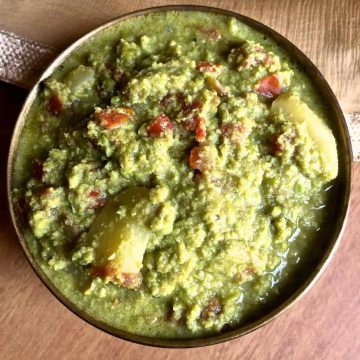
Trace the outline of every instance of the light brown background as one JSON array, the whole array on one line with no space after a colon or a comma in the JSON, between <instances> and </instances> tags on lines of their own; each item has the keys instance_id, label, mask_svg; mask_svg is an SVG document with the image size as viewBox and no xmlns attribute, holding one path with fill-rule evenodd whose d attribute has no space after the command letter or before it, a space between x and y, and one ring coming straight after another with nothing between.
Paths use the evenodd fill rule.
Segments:
<instances>
[{"instance_id":1,"label":"light brown background","mask_svg":"<svg viewBox=\"0 0 360 360\"><path fill-rule=\"evenodd\" d=\"M354 188L349 222L339 250L324 274L311 292L288 312L265 327L238 340L202 349L176 350L157 349L133 344L114 338L91 327L64 308L46 289L31 270L20 249L6 209L5 166L9 140L15 119L26 92L0 83L0 167L0 317L0 359L198 359L332 359L360 359L360 353L360 245L359 241L360 229L360 163L355 166ZM192 1L195 4L205 4L234 10L263 22L287 37L308 55L324 74L338 97L346 112L360 111L360 0L301 1L292 0ZM60 50L84 33L105 21L130 11L151 6L176 3L172 1L87 1L66 0L62 1L46 0L0 0L0 27L53 46ZM177 1L178 5L190 1Z\"/></svg>"}]
</instances>

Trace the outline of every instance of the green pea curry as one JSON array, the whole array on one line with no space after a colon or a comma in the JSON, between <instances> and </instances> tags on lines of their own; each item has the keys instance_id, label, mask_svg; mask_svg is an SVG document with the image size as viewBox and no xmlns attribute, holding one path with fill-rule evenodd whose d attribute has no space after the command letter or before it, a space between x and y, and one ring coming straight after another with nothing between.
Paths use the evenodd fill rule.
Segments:
<instances>
[{"instance_id":1,"label":"green pea curry","mask_svg":"<svg viewBox=\"0 0 360 360\"><path fill-rule=\"evenodd\" d=\"M325 110L310 80L284 50L271 39L234 18L202 12L180 12L168 11L128 19L106 30L90 40L69 58L44 82L28 115L15 160L12 197L33 256L54 285L74 304L98 320L128 332L155 337L198 337L241 325L254 316L263 304L271 301L285 281L291 281L292 272L303 265L305 252L317 250L317 234L327 214L328 197L338 172L337 149L335 139L327 123Z\"/></svg>"}]
</instances>

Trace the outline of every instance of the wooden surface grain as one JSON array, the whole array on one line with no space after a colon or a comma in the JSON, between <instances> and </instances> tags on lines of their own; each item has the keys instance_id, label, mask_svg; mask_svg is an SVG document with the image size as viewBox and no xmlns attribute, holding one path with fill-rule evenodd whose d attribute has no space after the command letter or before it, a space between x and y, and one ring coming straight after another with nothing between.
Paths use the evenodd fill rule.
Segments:
<instances>
[{"instance_id":1,"label":"wooden surface grain","mask_svg":"<svg viewBox=\"0 0 360 360\"><path fill-rule=\"evenodd\" d=\"M90 326L71 313L52 296L32 271L19 246L8 214L6 196L6 158L11 134L17 114L26 95L25 91L0 82L0 155L0 360L17 359L157 359L161 360L190 359L204 360L209 359L315 359L319 360L360 359L360 293L359 288L360 266L360 162L355 165L354 184L349 221L340 247L326 271L312 290L289 311L263 328L242 338L227 343L200 349L176 350L158 349L132 344L112 337ZM360 16L358 0L348 1L295 1L286 0L224 1L192 1L198 4L206 4L234 10L264 22L287 37L302 49L321 69L338 96L344 109L349 112L360 110ZM174 3L170 1L78 1L63 0L60 4L52 0L0 0L0 27L52 45L61 49L79 36L100 23L129 11L156 5ZM189 1L176 1L182 4Z\"/></svg>"}]
</instances>

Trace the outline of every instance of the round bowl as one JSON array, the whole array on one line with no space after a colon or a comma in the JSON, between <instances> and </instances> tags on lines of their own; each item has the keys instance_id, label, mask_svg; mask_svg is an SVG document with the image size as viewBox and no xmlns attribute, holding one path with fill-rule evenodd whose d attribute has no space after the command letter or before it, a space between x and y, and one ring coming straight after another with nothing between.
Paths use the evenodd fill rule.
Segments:
<instances>
[{"instance_id":1,"label":"round bowl","mask_svg":"<svg viewBox=\"0 0 360 360\"><path fill-rule=\"evenodd\" d=\"M17 121L13 134L9 152L7 174L8 198L12 220L22 248L34 271L53 294L70 310L85 321L110 334L137 343L161 347L172 347L176 348L205 346L230 340L246 334L264 325L284 312L307 292L314 284L328 264L340 242L347 216L349 203L352 179L352 155L349 134L342 111L334 94L326 81L320 72L310 60L295 46L285 38L273 30L262 24L245 16L229 11L212 7L192 6L170 6L156 7L138 11L122 16L104 24L83 36L60 54L45 71L29 93ZM209 12L234 17L253 28L274 39L281 47L285 49L311 79L315 87L319 91L320 97L327 110L330 125L337 141L339 158L339 175L337 181L336 198L331 201L337 205L331 215L329 225L320 235L323 240L323 247L322 252L309 271L294 286L294 290L283 295L277 306L269 308L264 314L248 323L233 330L204 338L188 339L170 339L146 337L126 332L108 325L87 314L66 298L52 283L39 266L33 256L24 235L23 227L16 215L11 197L13 167L18 145L21 140L21 135L28 112L38 93L41 82L52 74L64 61L81 47L84 43L122 21L131 18L151 13L169 11L169 10L184 11L196 11Z\"/></svg>"}]
</instances>

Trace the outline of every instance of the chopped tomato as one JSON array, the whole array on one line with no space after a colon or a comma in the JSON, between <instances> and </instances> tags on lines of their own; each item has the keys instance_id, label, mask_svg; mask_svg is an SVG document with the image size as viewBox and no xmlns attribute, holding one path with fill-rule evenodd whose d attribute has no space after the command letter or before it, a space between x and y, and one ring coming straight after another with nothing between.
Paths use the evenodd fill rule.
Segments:
<instances>
[{"instance_id":1,"label":"chopped tomato","mask_svg":"<svg viewBox=\"0 0 360 360\"><path fill-rule=\"evenodd\" d=\"M88 207L91 209L96 209L100 208L104 206L106 202L106 196L102 194L95 190L91 190L89 194L90 196L90 197L94 199L93 203Z\"/></svg>"},{"instance_id":2,"label":"chopped tomato","mask_svg":"<svg viewBox=\"0 0 360 360\"><path fill-rule=\"evenodd\" d=\"M173 125L169 118L164 114L162 114L157 117L148 125L147 129L147 133L149 136L156 137L162 137L165 135L166 131L173 131Z\"/></svg>"},{"instance_id":3,"label":"chopped tomato","mask_svg":"<svg viewBox=\"0 0 360 360\"><path fill-rule=\"evenodd\" d=\"M246 279L248 279L254 276L256 272L254 268L249 266L250 267L245 268L242 272L237 272L234 276L234 281L238 282L242 282Z\"/></svg>"},{"instance_id":4,"label":"chopped tomato","mask_svg":"<svg viewBox=\"0 0 360 360\"><path fill-rule=\"evenodd\" d=\"M96 114L97 117L101 120L100 124L104 127L110 129L115 129L127 122L130 116L131 115L127 113L126 114L125 109L123 113L113 109L109 109L107 110L103 110ZM133 111L130 107L129 109Z\"/></svg>"},{"instance_id":5,"label":"chopped tomato","mask_svg":"<svg viewBox=\"0 0 360 360\"><path fill-rule=\"evenodd\" d=\"M93 197L98 197L99 196L99 192L95 190L91 190L90 192L90 196Z\"/></svg>"},{"instance_id":6,"label":"chopped tomato","mask_svg":"<svg viewBox=\"0 0 360 360\"><path fill-rule=\"evenodd\" d=\"M233 127L234 127L233 123L225 123L227 124L223 124L221 128L222 133L224 136L229 138L231 135L233 131Z\"/></svg>"},{"instance_id":7,"label":"chopped tomato","mask_svg":"<svg viewBox=\"0 0 360 360\"><path fill-rule=\"evenodd\" d=\"M217 298L213 298L215 299L211 299L208 304L203 310L200 315L201 319L206 320L214 317L218 314L222 312L222 306L220 302Z\"/></svg>"},{"instance_id":8,"label":"chopped tomato","mask_svg":"<svg viewBox=\"0 0 360 360\"><path fill-rule=\"evenodd\" d=\"M255 91L259 94L268 98L271 98L275 97L281 93L281 89L279 80L277 76L273 74L264 78L260 81L260 83L255 86Z\"/></svg>"},{"instance_id":9,"label":"chopped tomato","mask_svg":"<svg viewBox=\"0 0 360 360\"><path fill-rule=\"evenodd\" d=\"M182 109L184 113L185 114L189 114L194 111L201 109L202 105L202 102L199 100L195 99L190 103L186 103L184 102Z\"/></svg>"},{"instance_id":10,"label":"chopped tomato","mask_svg":"<svg viewBox=\"0 0 360 360\"><path fill-rule=\"evenodd\" d=\"M291 148L293 152L294 151L294 147L295 137L294 135L286 134L274 134L270 140L270 147L272 151L272 153L276 156L281 156L286 147L287 147L289 151Z\"/></svg>"},{"instance_id":11,"label":"chopped tomato","mask_svg":"<svg viewBox=\"0 0 360 360\"><path fill-rule=\"evenodd\" d=\"M222 124L221 131L223 135L223 136L231 140L232 142L239 143L241 139L241 133L242 135L245 131L244 127L240 124L228 123Z\"/></svg>"},{"instance_id":12,"label":"chopped tomato","mask_svg":"<svg viewBox=\"0 0 360 360\"><path fill-rule=\"evenodd\" d=\"M197 122L196 124L195 116L188 119L187 119L181 123L184 129L188 131L195 131L197 127Z\"/></svg>"},{"instance_id":13,"label":"chopped tomato","mask_svg":"<svg viewBox=\"0 0 360 360\"><path fill-rule=\"evenodd\" d=\"M200 146L199 146L192 148L190 153L189 160L189 165L192 169L196 170L200 170L198 171L203 172L207 169L207 160L203 150Z\"/></svg>"},{"instance_id":14,"label":"chopped tomato","mask_svg":"<svg viewBox=\"0 0 360 360\"><path fill-rule=\"evenodd\" d=\"M202 142L205 140L206 136L206 126L205 119L199 116L200 115L196 115L182 122L182 125L186 130L191 131L195 131L195 137L198 142Z\"/></svg>"},{"instance_id":15,"label":"chopped tomato","mask_svg":"<svg viewBox=\"0 0 360 360\"><path fill-rule=\"evenodd\" d=\"M202 105L198 103L198 100L194 100L191 104L186 103L185 97L183 93L179 92L180 93L169 93L164 96L160 101L159 103L162 107L166 108L171 105L173 104L180 107L181 110L185 112L189 112L195 108L200 106Z\"/></svg>"},{"instance_id":16,"label":"chopped tomato","mask_svg":"<svg viewBox=\"0 0 360 360\"><path fill-rule=\"evenodd\" d=\"M206 136L206 132L205 128L200 128L200 127L196 129L196 139L198 142L202 142L205 141Z\"/></svg>"},{"instance_id":17,"label":"chopped tomato","mask_svg":"<svg viewBox=\"0 0 360 360\"><path fill-rule=\"evenodd\" d=\"M196 63L196 69L201 72L217 72L220 70L221 66L220 64L216 64L209 62L204 61L200 61Z\"/></svg>"},{"instance_id":18,"label":"chopped tomato","mask_svg":"<svg viewBox=\"0 0 360 360\"><path fill-rule=\"evenodd\" d=\"M58 115L63 108L63 103L62 101L58 95L54 95L49 99L47 108L50 113L54 115Z\"/></svg>"},{"instance_id":19,"label":"chopped tomato","mask_svg":"<svg viewBox=\"0 0 360 360\"><path fill-rule=\"evenodd\" d=\"M205 141L206 135L206 130L205 119L197 115L196 117L196 121L197 125L196 128L195 137L198 142L202 142Z\"/></svg>"}]
</instances>

